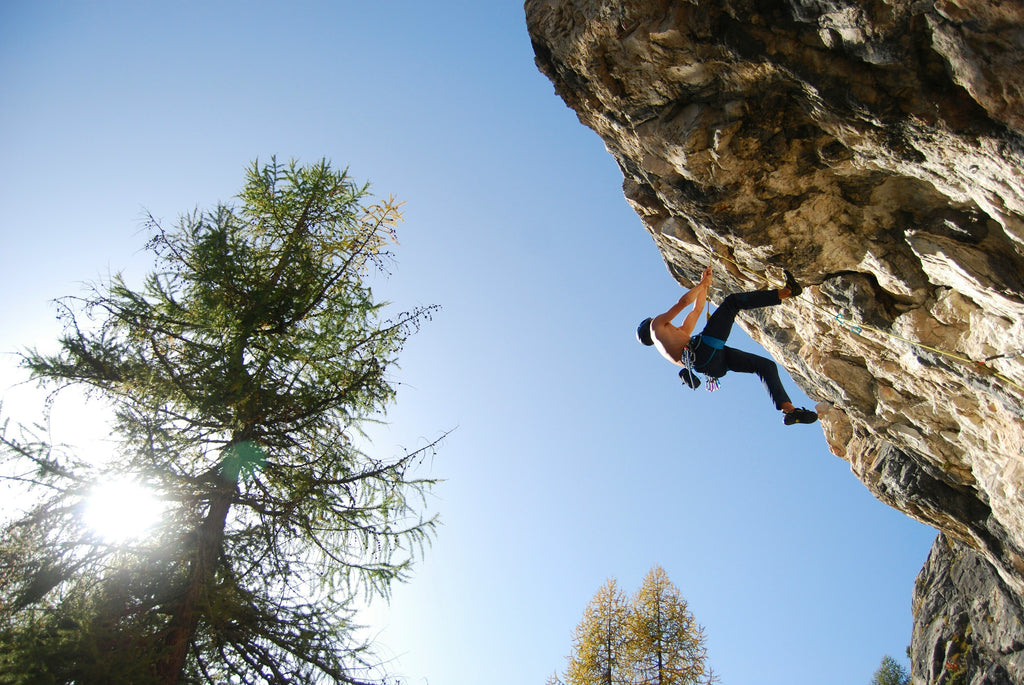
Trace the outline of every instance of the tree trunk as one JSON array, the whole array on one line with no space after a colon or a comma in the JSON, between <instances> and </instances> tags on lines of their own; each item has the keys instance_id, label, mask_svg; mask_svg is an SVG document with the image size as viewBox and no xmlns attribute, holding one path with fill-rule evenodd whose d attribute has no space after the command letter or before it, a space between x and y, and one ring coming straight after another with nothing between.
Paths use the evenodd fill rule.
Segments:
<instances>
[{"instance_id":1,"label":"tree trunk","mask_svg":"<svg viewBox=\"0 0 1024 685\"><path fill-rule=\"evenodd\" d=\"M158 682L170 685L179 683L186 660L189 646L199 622L199 602L213 581L215 567L221 551L227 514L237 489L236 483L222 479L212 497L207 515L197 531L195 554L193 559L185 592L174 612L166 635L162 657L158 663Z\"/></svg>"}]
</instances>

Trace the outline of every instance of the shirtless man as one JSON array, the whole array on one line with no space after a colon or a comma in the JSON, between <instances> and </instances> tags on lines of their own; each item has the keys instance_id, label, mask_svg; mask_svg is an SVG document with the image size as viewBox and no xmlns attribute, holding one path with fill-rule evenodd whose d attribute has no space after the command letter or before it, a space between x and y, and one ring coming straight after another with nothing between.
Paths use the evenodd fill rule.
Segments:
<instances>
[{"instance_id":1,"label":"shirtless man","mask_svg":"<svg viewBox=\"0 0 1024 685\"><path fill-rule=\"evenodd\" d=\"M786 271L786 285L783 289L736 293L726 297L698 336L692 335L706 304L707 293L712 281L712 269L710 265L703 273L701 281L686 293L665 313L643 320L637 330L637 339L645 345L653 346L670 362L683 368L679 374L684 383L695 389L701 383L693 371L700 371L716 381L730 371L755 374L760 377L777 409L784 412L784 424L811 423L817 421L817 413L806 409L795 408L781 383L777 366L771 359L725 346L736 315L742 310L777 305L783 300L800 294L802 288ZM685 318L681 326L674 325L672 321L692 303L694 308Z\"/></svg>"}]
</instances>

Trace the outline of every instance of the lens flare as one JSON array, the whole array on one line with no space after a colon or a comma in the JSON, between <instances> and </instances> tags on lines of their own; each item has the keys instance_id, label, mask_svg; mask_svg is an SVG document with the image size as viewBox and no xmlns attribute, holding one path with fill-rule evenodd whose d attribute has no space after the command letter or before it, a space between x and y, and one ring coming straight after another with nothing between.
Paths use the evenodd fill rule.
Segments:
<instances>
[{"instance_id":1,"label":"lens flare","mask_svg":"<svg viewBox=\"0 0 1024 685\"><path fill-rule=\"evenodd\" d=\"M143 535L159 521L165 510L165 504L157 499L156 494L152 489L136 481L125 478L98 484L93 490L87 501L84 513L84 519L88 526L106 541L112 543L121 543Z\"/></svg>"}]
</instances>

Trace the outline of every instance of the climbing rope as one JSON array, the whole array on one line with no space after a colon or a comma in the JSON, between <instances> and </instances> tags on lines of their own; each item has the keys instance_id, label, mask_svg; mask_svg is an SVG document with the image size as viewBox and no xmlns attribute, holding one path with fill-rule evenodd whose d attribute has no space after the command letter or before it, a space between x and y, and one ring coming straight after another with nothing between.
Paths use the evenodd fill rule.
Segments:
<instances>
[{"instance_id":1,"label":"climbing rope","mask_svg":"<svg viewBox=\"0 0 1024 685\"><path fill-rule=\"evenodd\" d=\"M1002 358L1010 359L1024 355L1024 350L1011 354L1001 354L988 357L983 361L977 361L963 355L937 348L861 322L855 322L838 313L834 314L835 320L856 335L861 335L867 330L882 336L888 337L960 362L969 366L982 375L990 375L1024 392L1024 386L990 366L989 362ZM760 274L750 270L729 257L712 248L701 245L709 251L713 259L718 259L731 263L741 271L765 282L771 287L784 287L785 283L780 284L772 281L766 274ZM813 301L805 300L829 318L833 318L833 313Z\"/></svg>"}]
</instances>

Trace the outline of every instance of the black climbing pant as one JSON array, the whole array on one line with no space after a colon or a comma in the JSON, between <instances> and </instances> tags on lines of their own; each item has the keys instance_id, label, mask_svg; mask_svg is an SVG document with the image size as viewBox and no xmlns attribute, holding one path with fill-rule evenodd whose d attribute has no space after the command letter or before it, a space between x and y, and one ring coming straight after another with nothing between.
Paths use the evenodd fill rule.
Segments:
<instances>
[{"instance_id":1,"label":"black climbing pant","mask_svg":"<svg viewBox=\"0 0 1024 685\"><path fill-rule=\"evenodd\" d=\"M693 340L694 369L710 377L720 378L730 371L741 373L754 373L761 379L777 409L781 410L784 403L791 401L783 387L776 363L771 359L733 348L724 345L731 331L736 315L742 310L778 305L781 301L777 290L766 290L732 294L728 296L711 316L701 334Z\"/></svg>"}]
</instances>

